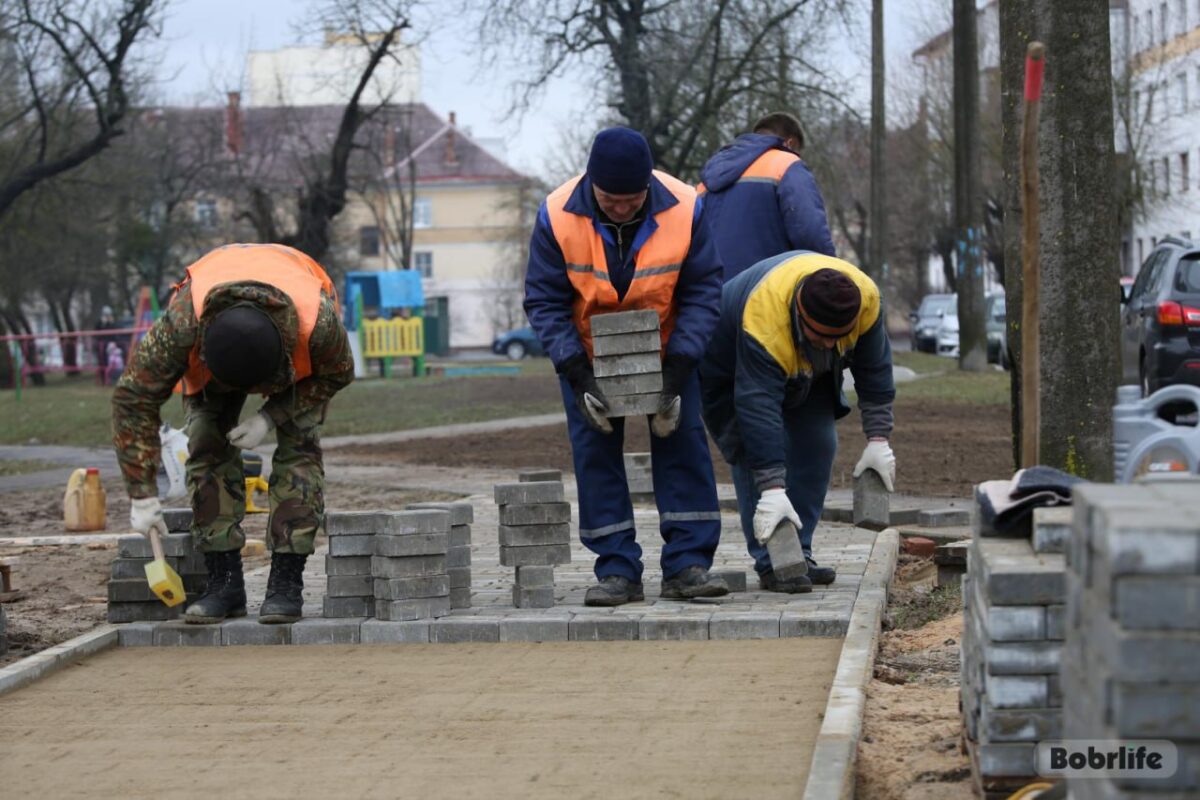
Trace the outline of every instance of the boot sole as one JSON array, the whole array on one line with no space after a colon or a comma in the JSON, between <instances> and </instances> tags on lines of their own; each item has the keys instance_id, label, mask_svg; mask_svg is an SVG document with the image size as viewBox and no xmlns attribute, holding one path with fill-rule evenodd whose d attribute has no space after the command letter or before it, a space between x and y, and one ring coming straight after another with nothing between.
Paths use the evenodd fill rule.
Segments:
<instances>
[{"instance_id":1,"label":"boot sole","mask_svg":"<svg viewBox=\"0 0 1200 800\"><path fill-rule=\"evenodd\" d=\"M183 618L184 622L188 624L217 624L221 622L225 619L244 617L248 614L245 607L233 610L223 617L205 616L194 615L190 616L185 614Z\"/></svg>"},{"instance_id":2,"label":"boot sole","mask_svg":"<svg viewBox=\"0 0 1200 800\"><path fill-rule=\"evenodd\" d=\"M257 621L261 624L284 624L297 622L302 619L302 615L292 615L272 614L270 615L260 615Z\"/></svg>"},{"instance_id":3,"label":"boot sole","mask_svg":"<svg viewBox=\"0 0 1200 800\"><path fill-rule=\"evenodd\" d=\"M632 595L626 599L611 599L605 598L602 600L589 600L585 598L584 606L593 607L613 607L635 602L644 601L644 593Z\"/></svg>"},{"instance_id":4,"label":"boot sole","mask_svg":"<svg viewBox=\"0 0 1200 800\"><path fill-rule=\"evenodd\" d=\"M660 599L687 600L699 598L708 598L725 596L730 593L727 586L718 586L707 585L680 589L675 588L665 589L660 592Z\"/></svg>"}]
</instances>

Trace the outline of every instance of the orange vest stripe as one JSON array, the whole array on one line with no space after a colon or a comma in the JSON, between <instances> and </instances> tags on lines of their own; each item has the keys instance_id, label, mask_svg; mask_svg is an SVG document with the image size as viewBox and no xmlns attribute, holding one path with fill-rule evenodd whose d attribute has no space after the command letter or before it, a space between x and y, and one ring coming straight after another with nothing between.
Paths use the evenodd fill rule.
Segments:
<instances>
[{"instance_id":1,"label":"orange vest stripe","mask_svg":"<svg viewBox=\"0 0 1200 800\"><path fill-rule=\"evenodd\" d=\"M215 287L226 283L251 281L269 285L287 294L297 312L298 320L298 336L292 354L292 363L296 382L313 374L308 342L316 324L322 291L337 302L336 290L326 272L312 259L294 248L273 244L234 244L215 249L188 267L186 283L190 285L194 313L197 320L201 318L207 297ZM200 358L201 343L197 342L189 357L189 365L183 380L184 395L199 393L213 376Z\"/></svg>"},{"instance_id":2,"label":"orange vest stripe","mask_svg":"<svg viewBox=\"0 0 1200 800\"><path fill-rule=\"evenodd\" d=\"M595 228L592 217L575 214L564 209L583 176L569 180L549 195L546 202L551 227L563 255L569 279L576 291L572 316L590 358L593 353L590 319L593 315L627 310L652 309L659 315L662 346L664 350L673 328L677 311L674 301L674 289L691 244L691 233L697 195L692 187L656 169L653 174L678 200L677 204L655 214L657 228L644 243L635 258L633 278L624 298L619 300L609 277L603 239Z\"/></svg>"},{"instance_id":3,"label":"orange vest stripe","mask_svg":"<svg viewBox=\"0 0 1200 800\"><path fill-rule=\"evenodd\" d=\"M778 182L792 165L801 159L793 153L777 149L773 149L765 152L752 163L740 177L738 181L767 181Z\"/></svg>"}]
</instances>

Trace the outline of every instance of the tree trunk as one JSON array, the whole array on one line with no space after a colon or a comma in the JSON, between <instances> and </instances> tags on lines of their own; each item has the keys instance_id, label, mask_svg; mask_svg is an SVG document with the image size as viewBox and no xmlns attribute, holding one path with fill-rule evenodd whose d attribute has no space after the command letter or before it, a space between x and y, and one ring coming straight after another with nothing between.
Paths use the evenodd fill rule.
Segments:
<instances>
[{"instance_id":1,"label":"tree trunk","mask_svg":"<svg viewBox=\"0 0 1200 800\"><path fill-rule=\"evenodd\" d=\"M1096 480L1111 480L1113 451L1111 416L1119 374L1119 234L1114 175L1113 119L1108 5L1084 0L1059 0L1051 4L1032 0L1008 0L1000 5L1005 220L1004 232L1009 343L1013 353L1014 399L1019 396L1018 376L1021 299L1021 199L1019 160L1025 52L1028 42L1037 39L1046 45L1045 85L1041 103L1039 170L1041 191L1041 290L1040 339L1041 421L1039 462ZM1019 440L1019 410L1014 400L1014 440Z\"/></svg>"},{"instance_id":2,"label":"tree trunk","mask_svg":"<svg viewBox=\"0 0 1200 800\"><path fill-rule=\"evenodd\" d=\"M870 146L870 226L867 265L867 272L883 290L885 275L886 231L886 179L884 161L884 142L886 134L884 45L883 22L883 0L872 0L872 71Z\"/></svg>"},{"instance_id":3,"label":"tree trunk","mask_svg":"<svg viewBox=\"0 0 1200 800\"><path fill-rule=\"evenodd\" d=\"M975 0L954 0L953 43L954 142L955 189L954 206L956 236L957 296L959 327L959 365L962 370L981 371L987 368L987 349L985 316L982 207L979 139L979 72L978 68Z\"/></svg>"}]
</instances>

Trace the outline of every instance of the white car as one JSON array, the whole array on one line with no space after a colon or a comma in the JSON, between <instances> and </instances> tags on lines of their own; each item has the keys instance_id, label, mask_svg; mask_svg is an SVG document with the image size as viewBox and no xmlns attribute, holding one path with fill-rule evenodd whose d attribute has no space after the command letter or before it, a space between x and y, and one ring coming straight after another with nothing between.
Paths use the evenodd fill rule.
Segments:
<instances>
[{"instance_id":1,"label":"white car","mask_svg":"<svg viewBox=\"0 0 1200 800\"><path fill-rule=\"evenodd\" d=\"M942 317L936 333L936 355L957 358L959 354L959 321L956 308L950 307Z\"/></svg>"}]
</instances>

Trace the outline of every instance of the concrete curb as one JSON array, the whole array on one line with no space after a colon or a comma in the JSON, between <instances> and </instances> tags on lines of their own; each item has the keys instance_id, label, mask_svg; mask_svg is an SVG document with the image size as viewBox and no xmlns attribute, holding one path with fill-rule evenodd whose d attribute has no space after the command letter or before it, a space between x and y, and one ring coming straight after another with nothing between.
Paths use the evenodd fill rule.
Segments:
<instances>
[{"instance_id":1,"label":"concrete curb","mask_svg":"<svg viewBox=\"0 0 1200 800\"><path fill-rule=\"evenodd\" d=\"M29 684L54 672L76 659L82 658L116 646L118 642L118 630L110 625L105 625L16 662L0 670L0 696Z\"/></svg>"},{"instance_id":2,"label":"concrete curb","mask_svg":"<svg viewBox=\"0 0 1200 800\"><path fill-rule=\"evenodd\" d=\"M899 537L897 529L889 528L879 533L872 550L854 606L821 726L814 748L809 772L803 796L805 800L828 800L853 797L854 792L854 769L865 707L865 688L872 676L882 616L886 608L888 588L898 559Z\"/></svg>"}]
</instances>

